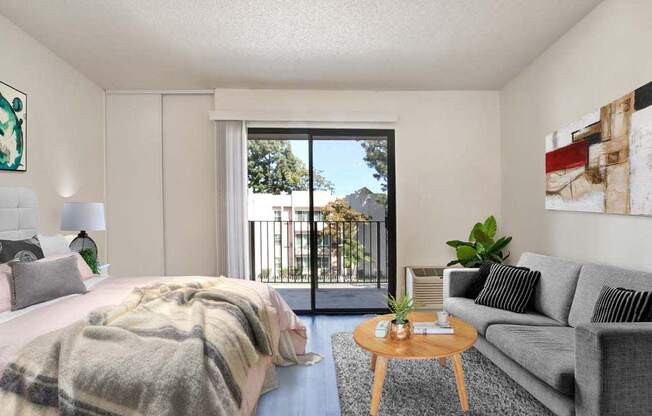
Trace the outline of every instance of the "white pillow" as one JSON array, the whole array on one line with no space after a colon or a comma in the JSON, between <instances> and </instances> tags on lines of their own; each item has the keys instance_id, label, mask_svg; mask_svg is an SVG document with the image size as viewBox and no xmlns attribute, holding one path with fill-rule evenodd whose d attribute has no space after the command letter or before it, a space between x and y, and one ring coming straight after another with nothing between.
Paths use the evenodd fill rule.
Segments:
<instances>
[{"instance_id":1,"label":"white pillow","mask_svg":"<svg viewBox=\"0 0 652 416\"><path fill-rule=\"evenodd\" d=\"M44 257L58 256L65 255L71 253L69 245L64 236L59 234L55 235L49 236L38 234L37 239L38 237Z\"/></svg>"}]
</instances>

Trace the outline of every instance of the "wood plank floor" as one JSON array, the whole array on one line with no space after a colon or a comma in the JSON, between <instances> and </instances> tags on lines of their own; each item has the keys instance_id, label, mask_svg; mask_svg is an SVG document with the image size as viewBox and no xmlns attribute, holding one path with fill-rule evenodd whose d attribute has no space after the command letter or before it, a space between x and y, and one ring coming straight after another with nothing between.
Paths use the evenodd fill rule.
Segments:
<instances>
[{"instance_id":1,"label":"wood plank floor","mask_svg":"<svg viewBox=\"0 0 652 416\"><path fill-rule=\"evenodd\" d=\"M262 396L258 405L257 416L340 416L340 411L335 370L331 346L331 335L338 332L353 332L354 327L371 315L341 316L335 316L317 315L300 317L307 327L309 332L308 351L319 353L324 357L320 363L310 367L297 366L277 369L280 387Z\"/></svg>"}]
</instances>

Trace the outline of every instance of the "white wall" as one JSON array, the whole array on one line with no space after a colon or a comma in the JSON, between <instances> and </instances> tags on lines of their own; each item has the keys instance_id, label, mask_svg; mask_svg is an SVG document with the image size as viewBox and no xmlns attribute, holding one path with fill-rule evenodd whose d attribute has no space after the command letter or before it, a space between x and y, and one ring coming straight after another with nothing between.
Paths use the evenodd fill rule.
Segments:
<instances>
[{"instance_id":1,"label":"white wall","mask_svg":"<svg viewBox=\"0 0 652 416\"><path fill-rule=\"evenodd\" d=\"M646 254L652 250L652 218L614 215L550 211L544 210L544 136L595 109L652 80L652 56L649 52L652 41L652 2L645 0L610 1L601 4L559 40L501 91L502 165L502 202L504 230L514 236L512 247L514 255L526 250L563 256L584 261L593 261L648 270L652 270L652 263Z\"/></svg>"},{"instance_id":2,"label":"white wall","mask_svg":"<svg viewBox=\"0 0 652 416\"><path fill-rule=\"evenodd\" d=\"M498 91L436 91L428 92L406 91L381 92L363 91L252 90L218 89L215 94L215 110L337 113L348 112L380 112L398 114L399 122L388 124L318 124L324 127L379 128L395 128L396 173L398 289L402 289L404 282L404 267L408 265L445 265L453 255L453 251L444 244L448 239L466 238L473 223L493 213L500 219L500 140ZM252 123L257 126L315 126L314 123L267 123Z\"/></svg>"},{"instance_id":3,"label":"white wall","mask_svg":"<svg viewBox=\"0 0 652 416\"><path fill-rule=\"evenodd\" d=\"M11 85L27 94L27 172L16 172L0 171L0 186L23 186L31 188L37 192L40 203L40 226L44 233L59 233L62 206L65 200L104 202L104 91L0 14L0 41L2 48L0 55L0 80ZM92 233L98 245L101 260L105 259L103 232Z\"/></svg>"}]
</instances>

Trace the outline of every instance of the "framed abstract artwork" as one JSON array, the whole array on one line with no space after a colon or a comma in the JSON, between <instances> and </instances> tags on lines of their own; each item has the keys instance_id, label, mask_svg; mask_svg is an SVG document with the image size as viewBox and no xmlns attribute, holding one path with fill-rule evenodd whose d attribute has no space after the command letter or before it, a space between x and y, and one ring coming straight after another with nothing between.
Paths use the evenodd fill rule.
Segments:
<instances>
[{"instance_id":1,"label":"framed abstract artwork","mask_svg":"<svg viewBox=\"0 0 652 416\"><path fill-rule=\"evenodd\" d=\"M571 124L545 136L545 158L546 188L545 205L547 209L633 215L652 215L652 86L651 82L611 102Z\"/></svg>"},{"instance_id":2,"label":"framed abstract artwork","mask_svg":"<svg viewBox=\"0 0 652 416\"><path fill-rule=\"evenodd\" d=\"M26 145L27 117L27 95L7 84L0 82L0 170L17 171L26 171L26 153L27 149Z\"/></svg>"}]
</instances>

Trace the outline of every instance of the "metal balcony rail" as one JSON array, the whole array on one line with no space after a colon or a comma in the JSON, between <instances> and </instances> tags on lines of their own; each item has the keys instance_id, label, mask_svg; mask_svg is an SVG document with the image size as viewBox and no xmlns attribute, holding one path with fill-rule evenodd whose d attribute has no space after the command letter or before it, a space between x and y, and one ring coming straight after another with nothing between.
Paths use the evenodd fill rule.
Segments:
<instances>
[{"instance_id":1,"label":"metal balcony rail","mask_svg":"<svg viewBox=\"0 0 652 416\"><path fill-rule=\"evenodd\" d=\"M311 231L316 235L317 284L347 283L352 284L374 284L378 287L387 282L387 233L384 221L314 221L312 225L309 221L249 221L251 271L255 280L267 283L311 283Z\"/></svg>"}]
</instances>

